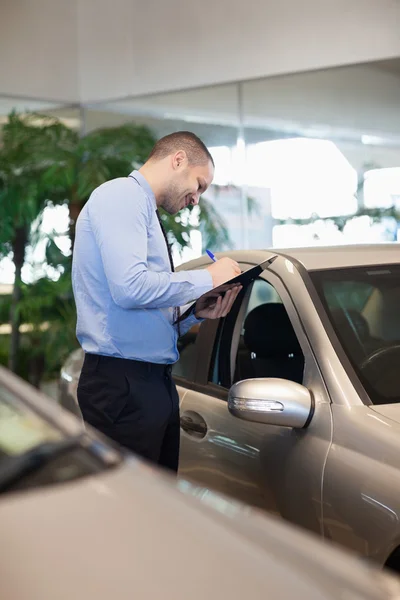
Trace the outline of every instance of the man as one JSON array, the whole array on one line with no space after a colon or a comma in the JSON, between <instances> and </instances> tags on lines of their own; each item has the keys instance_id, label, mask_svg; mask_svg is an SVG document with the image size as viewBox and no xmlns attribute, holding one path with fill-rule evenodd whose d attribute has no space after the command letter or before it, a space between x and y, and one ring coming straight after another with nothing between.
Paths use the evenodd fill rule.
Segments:
<instances>
[{"instance_id":1,"label":"man","mask_svg":"<svg viewBox=\"0 0 400 600\"><path fill-rule=\"evenodd\" d=\"M213 159L203 142L190 132L178 132L162 138L155 146L144 166L127 177L108 181L95 189L77 220L72 273L74 294L77 308L77 337L86 355L78 386L78 399L84 420L120 444L150 460L174 471L178 468L179 446L179 399L171 374L171 365L178 360L177 329L183 334L196 322L205 318L219 318L229 313L239 289L229 291L212 306L207 308L194 305L192 314L176 326L176 318L185 310L184 305L240 273L239 264L226 257L201 270L175 273L170 251L158 212L159 206L172 215L191 204L195 205L211 183L214 175Z\"/></svg>"}]
</instances>

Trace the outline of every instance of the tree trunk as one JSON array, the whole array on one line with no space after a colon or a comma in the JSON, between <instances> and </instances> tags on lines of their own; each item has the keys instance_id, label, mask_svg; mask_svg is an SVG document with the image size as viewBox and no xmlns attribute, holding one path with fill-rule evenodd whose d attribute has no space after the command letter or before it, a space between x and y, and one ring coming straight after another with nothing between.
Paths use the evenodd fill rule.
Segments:
<instances>
[{"instance_id":1,"label":"tree trunk","mask_svg":"<svg viewBox=\"0 0 400 600\"><path fill-rule=\"evenodd\" d=\"M42 380L44 371L45 363L43 354L36 354L30 361L30 382L34 387L39 388Z\"/></svg>"},{"instance_id":2,"label":"tree trunk","mask_svg":"<svg viewBox=\"0 0 400 600\"><path fill-rule=\"evenodd\" d=\"M11 331L8 366L11 371L17 372L18 366L18 357L20 337L20 317L18 307L21 297L21 273L24 262L25 254L25 249L27 241L26 227L21 227L16 230L15 237L13 243L13 260L15 267L15 279L13 289L10 311L10 319Z\"/></svg>"}]
</instances>

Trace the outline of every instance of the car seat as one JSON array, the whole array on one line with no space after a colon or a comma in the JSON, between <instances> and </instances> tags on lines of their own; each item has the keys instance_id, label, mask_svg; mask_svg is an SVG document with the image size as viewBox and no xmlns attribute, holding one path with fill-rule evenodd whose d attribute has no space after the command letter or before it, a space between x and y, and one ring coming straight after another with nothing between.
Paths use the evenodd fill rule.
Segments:
<instances>
[{"instance_id":1,"label":"car seat","mask_svg":"<svg viewBox=\"0 0 400 600\"><path fill-rule=\"evenodd\" d=\"M251 378L269 377L287 379L298 383L302 383L304 367L304 357L283 303L267 303L258 306L249 313L245 320L243 338L238 351L237 365L235 375L235 381Z\"/></svg>"}]
</instances>

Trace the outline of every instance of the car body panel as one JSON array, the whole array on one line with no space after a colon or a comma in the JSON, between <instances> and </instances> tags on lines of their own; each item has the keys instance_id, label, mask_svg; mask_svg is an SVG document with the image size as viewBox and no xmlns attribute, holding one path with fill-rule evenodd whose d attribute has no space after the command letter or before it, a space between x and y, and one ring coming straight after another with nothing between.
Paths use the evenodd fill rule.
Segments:
<instances>
[{"instance_id":1,"label":"car body panel","mask_svg":"<svg viewBox=\"0 0 400 600\"><path fill-rule=\"evenodd\" d=\"M324 479L324 528L326 537L344 545L358 553L366 555L383 564L391 553L400 543L400 497L399 452L400 425L382 416L378 416L375 410L368 407L348 407L332 405L334 429L333 442L327 461Z\"/></svg>"},{"instance_id":2,"label":"car body panel","mask_svg":"<svg viewBox=\"0 0 400 600\"><path fill-rule=\"evenodd\" d=\"M371 409L378 414L383 416L396 422L396 423L400 423L400 406L397 404L389 404L387 405L381 405L371 406Z\"/></svg>"},{"instance_id":3,"label":"car body panel","mask_svg":"<svg viewBox=\"0 0 400 600\"><path fill-rule=\"evenodd\" d=\"M182 416L188 413L202 416L207 425L207 436L203 439L197 439L183 432L181 436L181 455L179 476L199 482L208 488L264 509L304 526L318 534L322 534L322 490L321 483L331 439L331 407L326 403L317 404L313 422L307 430L296 431L292 429L247 422L235 418L228 411L224 400L194 391L177 388L182 398L181 407Z\"/></svg>"}]
</instances>

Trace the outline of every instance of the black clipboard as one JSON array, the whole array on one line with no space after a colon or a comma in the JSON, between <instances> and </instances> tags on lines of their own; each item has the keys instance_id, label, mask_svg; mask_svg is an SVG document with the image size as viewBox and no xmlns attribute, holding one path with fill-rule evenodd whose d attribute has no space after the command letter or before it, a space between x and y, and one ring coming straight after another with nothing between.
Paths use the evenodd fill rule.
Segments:
<instances>
[{"instance_id":1,"label":"black clipboard","mask_svg":"<svg viewBox=\"0 0 400 600\"><path fill-rule=\"evenodd\" d=\"M277 258L277 255L272 255L270 258L255 266L248 269L239 275L223 284L208 291L196 300L194 300L192 305L183 313L180 316L174 323L178 323L184 320L192 314L194 310L196 302L199 301L206 307L214 303L219 296L224 296L227 291L228 290L240 285L245 288L258 278L261 273Z\"/></svg>"}]
</instances>

